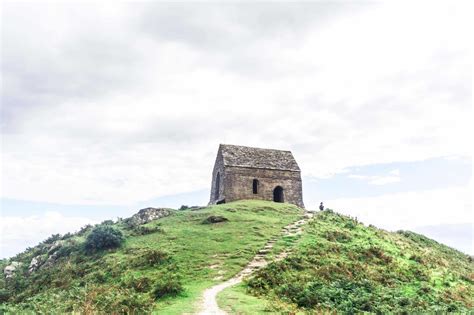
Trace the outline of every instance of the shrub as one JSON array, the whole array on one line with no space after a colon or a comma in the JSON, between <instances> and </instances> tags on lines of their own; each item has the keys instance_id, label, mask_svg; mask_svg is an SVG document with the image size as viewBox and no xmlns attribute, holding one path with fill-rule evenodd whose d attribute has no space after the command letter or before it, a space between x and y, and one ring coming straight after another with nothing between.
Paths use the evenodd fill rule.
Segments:
<instances>
[{"instance_id":1,"label":"shrub","mask_svg":"<svg viewBox=\"0 0 474 315\"><path fill-rule=\"evenodd\" d=\"M78 235L82 236L83 235L87 232L91 230L92 229L92 225L88 224L87 224L81 228L78 233Z\"/></svg>"},{"instance_id":2,"label":"shrub","mask_svg":"<svg viewBox=\"0 0 474 315\"><path fill-rule=\"evenodd\" d=\"M69 240L66 244L62 245L56 252L56 256L57 258L71 256L69 255L73 252L79 251L80 250L80 246L78 242L75 240Z\"/></svg>"},{"instance_id":3,"label":"shrub","mask_svg":"<svg viewBox=\"0 0 474 315\"><path fill-rule=\"evenodd\" d=\"M0 303L7 302L10 297L11 294L10 291L9 291L5 289L0 289Z\"/></svg>"},{"instance_id":4,"label":"shrub","mask_svg":"<svg viewBox=\"0 0 474 315\"><path fill-rule=\"evenodd\" d=\"M105 221L101 222L101 225L112 225L115 223L111 220L103 220Z\"/></svg>"},{"instance_id":5,"label":"shrub","mask_svg":"<svg viewBox=\"0 0 474 315\"><path fill-rule=\"evenodd\" d=\"M86 251L91 252L106 249L115 248L120 246L124 239L122 232L110 226L96 226L90 233L87 237L85 243L85 247Z\"/></svg>"},{"instance_id":6,"label":"shrub","mask_svg":"<svg viewBox=\"0 0 474 315\"><path fill-rule=\"evenodd\" d=\"M344 226L345 228L350 229L355 229L357 225L357 223L355 221L351 220L349 221L347 221Z\"/></svg>"},{"instance_id":7,"label":"shrub","mask_svg":"<svg viewBox=\"0 0 474 315\"><path fill-rule=\"evenodd\" d=\"M54 234L52 235L46 239L43 243L46 244L51 244L55 242L56 241L61 239L61 235L59 234Z\"/></svg>"},{"instance_id":8,"label":"shrub","mask_svg":"<svg viewBox=\"0 0 474 315\"><path fill-rule=\"evenodd\" d=\"M138 267L141 266L152 266L150 267L156 266L168 261L169 257L167 253L157 250L146 250L134 260L134 265Z\"/></svg>"},{"instance_id":9,"label":"shrub","mask_svg":"<svg viewBox=\"0 0 474 315\"><path fill-rule=\"evenodd\" d=\"M190 208L186 205L182 205L179 209L180 210L185 210Z\"/></svg>"},{"instance_id":10,"label":"shrub","mask_svg":"<svg viewBox=\"0 0 474 315\"><path fill-rule=\"evenodd\" d=\"M151 288L152 284L152 279L149 279L151 278L144 276L140 276L130 275L122 279L122 284L129 288L133 288L136 292L142 292L140 293L146 292Z\"/></svg>"},{"instance_id":11,"label":"shrub","mask_svg":"<svg viewBox=\"0 0 474 315\"><path fill-rule=\"evenodd\" d=\"M362 251L361 256L361 258L365 258L369 260L372 260L377 259L381 262L387 264L391 262L392 262L392 257L385 254L383 250L379 247L371 246L371 247L366 249Z\"/></svg>"},{"instance_id":12,"label":"shrub","mask_svg":"<svg viewBox=\"0 0 474 315\"><path fill-rule=\"evenodd\" d=\"M153 296L157 299L167 296L175 296L182 292L183 288L181 283L177 276L177 275L171 273L165 275L156 282L153 291Z\"/></svg>"},{"instance_id":13,"label":"shrub","mask_svg":"<svg viewBox=\"0 0 474 315\"><path fill-rule=\"evenodd\" d=\"M137 226L133 226L132 228L134 236L135 235L146 235L163 231L157 226L150 227L146 226L141 225Z\"/></svg>"},{"instance_id":14,"label":"shrub","mask_svg":"<svg viewBox=\"0 0 474 315\"><path fill-rule=\"evenodd\" d=\"M61 237L61 240L66 240L71 238L72 236L73 238L73 234L69 232L65 234Z\"/></svg>"},{"instance_id":15,"label":"shrub","mask_svg":"<svg viewBox=\"0 0 474 315\"><path fill-rule=\"evenodd\" d=\"M324 236L325 236L326 239L330 241L345 242L349 241L352 238L347 234L349 233L338 231L327 231Z\"/></svg>"},{"instance_id":16,"label":"shrub","mask_svg":"<svg viewBox=\"0 0 474 315\"><path fill-rule=\"evenodd\" d=\"M421 264L424 264L425 263L424 259L420 255L414 254L410 256L409 259L410 260L417 262Z\"/></svg>"},{"instance_id":17,"label":"shrub","mask_svg":"<svg viewBox=\"0 0 474 315\"><path fill-rule=\"evenodd\" d=\"M224 222L228 221L228 219L224 217L220 216L216 216L212 215L213 216L210 216L204 220L203 219L202 224L212 224L217 223Z\"/></svg>"}]
</instances>

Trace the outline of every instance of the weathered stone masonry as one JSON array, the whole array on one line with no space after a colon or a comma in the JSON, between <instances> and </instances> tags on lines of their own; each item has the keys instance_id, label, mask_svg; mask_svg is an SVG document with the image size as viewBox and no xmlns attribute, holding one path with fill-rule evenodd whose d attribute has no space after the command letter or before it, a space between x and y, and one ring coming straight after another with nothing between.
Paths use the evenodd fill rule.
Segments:
<instances>
[{"instance_id":1,"label":"weathered stone masonry","mask_svg":"<svg viewBox=\"0 0 474 315\"><path fill-rule=\"evenodd\" d=\"M289 203L304 207L302 196L302 184L300 170L293 156L290 151L286 151L256 148L220 144L213 172L210 201L210 204L246 199L255 199Z\"/></svg>"}]
</instances>

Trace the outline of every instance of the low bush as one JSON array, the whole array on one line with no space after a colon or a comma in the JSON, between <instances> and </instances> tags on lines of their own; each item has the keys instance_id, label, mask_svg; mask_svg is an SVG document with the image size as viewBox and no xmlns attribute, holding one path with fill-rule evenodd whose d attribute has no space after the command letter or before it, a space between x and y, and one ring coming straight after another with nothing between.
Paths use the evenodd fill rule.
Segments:
<instances>
[{"instance_id":1,"label":"low bush","mask_svg":"<svg viewBox=\"0 0 474 315\"><path fill-rule=\"evenodd\" d=\"M87 252L93 252L105 249L118 248L124 240L122 232L110 226L105 226L99 225L93 229L87 237L84 246Z\"/></svg>"},{"instance_id":2,"label":"low bush","mask_svg":"<svg viewBox=\"0 0 474 315\"><path fill-rule=\"evenodd\" d=\"M136 291L141 293L149 291L151 289L153 282L151 278L144 276L138 276L130 275L123 279L122 282L123 285L129 288L133 288Z\"/></svg>"},{"instance_id":3,"label":"low bush","mask_svg":"<svg viewBox=\"0 0 474 315\"><path fill-rule=\"evenodd\" d=\"M162 231L159 226L152 226L152 227L140 225L138 226L133 226L132 228L131 226L133 235L146 235L159 232L163 232Z\"/></svg>"},{"instance_id":4,"label":"low bush","mask_svg":"<svg viewBox=\"0 0 474 315\"><path fill-rule=\"evenodd\" d=\"M60 234L54 234L52 235L42 242L45 244L51 244L58 240L61 240L62 238Z\"/></svg>"},{"instance_id":5,"label":"low bush","mask_svg":"<svg viewBox=\"0 0 474 315\"><path fill-rule=\"evenodd\" d=\"M101 222L101 225L112 225L115 223L111 220L103 220L105 221Z\"/></svg>"},{"instance_id":6,"label":"low bush","mask_svg":"<svg viewBox=\"0 0 474 315\"><path fill-rule=\"evenodd\" d=\"M0 303L7 302L9 300L11 293L6 289L0 288Z\"/></svg>"},{"instance_id":7,"label":"low bush","mask_svg":"<svg viewBox=\"0 0 474 315\"><path fill-rule=\"evenodd\" d=\"M157 299L168 296L175 296L182 292L183 288L182 284L177 275L171 273L167 273L156 282L154 286L153 292L153 296Z\"/></svg>"},{"instance_id":8,"label":"low bush","mask_svg":"<svg viewBox=\"0 0 474 315\"><path fill-rule=\"evenodd\" d=\"M159 265L169 261L170 259L169 255L166 253L159 250L153 250L152 249L144 251L135 258L133 262L133 265L137 267L151 267Z\"/></svg>"},{"instance_id":9,"label":"low bush","mask_svg":"<svg viewBox=\"0 0 474 315\"><path fill-rule=\"evenodd\" d=\"M93 226L89 224L87 224L81 228L77 234L80 236L84 235L88 232L93 228Z\"/></svg>"},{"instance_id":10,"label":"low bush","mask_svg":"<svg viewBox=\"0 0 474 315\"><path fill-rule=\"evenodd\" d=\"M212 224L217 223L224 222L228 221L228 219L222 216L217 216L211 215L213 216L210 216L204 220L203 219L202 224Z\"/></svg>"},{"instance_id":11,"label":"low bush","mask_svg":"<svg viewBox=\"0 0 474 315\"><path fill-rule=\"evenodd\" d=\"M352 238L347 234L349 233L338 231L334 231L330 230L332 231L327 231L325 234L325 238L330 241L335 241L343 243L348 241Z\"/></svg>"}]
</instances>

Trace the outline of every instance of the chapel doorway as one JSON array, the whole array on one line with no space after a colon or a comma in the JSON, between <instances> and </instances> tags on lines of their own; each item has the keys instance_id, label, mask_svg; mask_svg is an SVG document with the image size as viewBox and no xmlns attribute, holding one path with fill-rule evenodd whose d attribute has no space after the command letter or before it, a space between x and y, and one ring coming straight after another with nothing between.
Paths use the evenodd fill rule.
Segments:
<instances>
[{"instance_id":1,"label":"chapel doorway","mask_svg":"<svg viewBox=\"0 0 474 315\"><path fill-rule=\"evenodd\" d=\"M280 186L278 186L274 188L273 193L273 201L276 202L280 202L280 203L284 202L283 188Z\"/></svg>"}]
</instances>

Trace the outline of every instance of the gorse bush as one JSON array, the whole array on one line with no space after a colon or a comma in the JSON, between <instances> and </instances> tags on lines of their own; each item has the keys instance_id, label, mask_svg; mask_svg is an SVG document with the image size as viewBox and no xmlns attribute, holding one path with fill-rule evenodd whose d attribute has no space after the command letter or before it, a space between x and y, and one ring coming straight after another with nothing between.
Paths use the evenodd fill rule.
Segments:
<instances>
[{"instance_id":1,"label":"gorse bush","mask_svg":"<svg viewBox=\"0 0 474 315\"><path fill-rule=\"evenodd\" d=\"M160 277L155 284L153 291L153 296L157 299L168 296L175 296L183 291L183 287L181 282L176 274L172 273L167 273Z\"/></svg>"},{"instance_id":2,"label":"gorse bush","mask_svg":"<svg viewBox=\"0 0 474 315\"><path fill-rule=\"evenodd\" d=\"M92 229L92 231L88 235L84 244L84 248L85 248L87 252L92 252L105 249L116 248L120 246L124 239L122 232L110 226L105 226L101 225Z\"/></svg>"}]
</instances>

